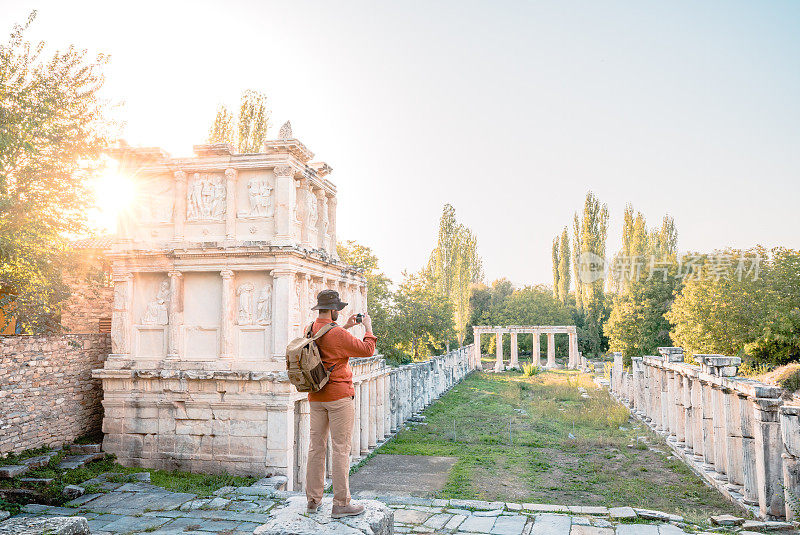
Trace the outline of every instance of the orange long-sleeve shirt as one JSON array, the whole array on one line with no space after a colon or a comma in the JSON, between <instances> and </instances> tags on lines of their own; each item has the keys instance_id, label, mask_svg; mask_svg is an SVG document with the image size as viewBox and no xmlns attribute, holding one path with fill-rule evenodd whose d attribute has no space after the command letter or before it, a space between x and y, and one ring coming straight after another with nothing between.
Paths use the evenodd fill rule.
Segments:
<instances>
[{"instance_id":1,"label":"orange long-sleeve shirt","mask_svg":"<svg viewBox=\"0 0 800 535\"><path fill-rule=\"evenodd\" d=\"M317 392L309 392L308 397L309 401L318 402L325 402L334 401L355 395L352 379L352 370L349 364L349 359L356 357L368 357L374 354L377 338L371 333L366 334L363 341L358 339L340 326L336 326L316 341L324 366L329 369L334 366L327 384ZM328 324L328 320L317 318L311 330L315 334L324 326Z\"/></svg>"}]
</instances>

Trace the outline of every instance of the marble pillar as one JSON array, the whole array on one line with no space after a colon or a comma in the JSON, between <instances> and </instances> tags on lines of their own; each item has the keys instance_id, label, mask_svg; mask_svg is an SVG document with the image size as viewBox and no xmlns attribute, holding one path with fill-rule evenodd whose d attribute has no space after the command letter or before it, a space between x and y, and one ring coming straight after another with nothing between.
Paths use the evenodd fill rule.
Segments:
<instances>
[{"instance_id":1,"label":"marble pillar","mask_svg":"<svg viewBox=\"0 0 800 535\"><path fill-rule=\"evenodd\" d=\"M547 335L547 368L556 368L555 352L554 333L550 332Z\"/></svg>"},{"instance_id":2,"label":"marble pillar","mask_svg":"<svg viewBox=\"0 0 800 535\"><path fill-rule=\"evenodd\" d=\"M391 387L391 370L388 368L383 376L384 388L384 437L390 436L392 431L392 422L391 418L392 416L391 393L390 391Z\"/></svg>"},{"instance_id":3,"label":"marble pillar","mask_svg":"<svg viewBox=\"0 0 800 535\"><path fill-rule=\"evenodd\" d=\"M220 273L222 280L222 303L220 323L220 338L221 344L220 359L226 359L230 360L234 357L233 342L233 319L235 307L235 295L233 279L233 272L228 269L223 269Z\"/></svg>"},{"instance_id":4,"label":"marble pillar","mask_svg":"<svg viewBox=\"0 0 800 535\"><path fill-rule=\"evenodd\" d=\"M365 378L360 385L360 450L361 456L366 456L369 452L369 380Z\"/></svg>"},{"instance_id":5,"label":"marble pillar","mask_svg":"<svg viewBox=\"0 0 800 535\"><path fill-rule=\"evenodd\" d=\"M225 225L225 232L226 240L234 240L236 236L236 185L237 173L236 169L229 168L225 170L226 184L226 193L225 198L226 202Z\"/></svg>"},{"instance_id":6,"label":"marble pillar","mask_svg":"<svg viewBox=\"0 0 800 535\"><path fill-rule=\"evenodd\" d=\"M354 422L353 431L351 439L351 460L356 461L360 458L361 428L360 422L361 414L361 382L354 382Z\"/></svg>"},{"instance_id":7,"label":"marble pillar","mask_svg":"<svg viewBox=\"0 0 800 535\"><path fill-rule=\"evenodd\" d=\"M739 406L740 426L742 437L742 449L741 453L742 457L743 477L743 502L749 505L758 505L758 491L757 478L755 466L756 461L755 446L754 423L754 411L750 400L747 395L741 392L737 394Z\"/></svg>"},{"instance_id":8,"label":"marble pillar","mask_svg":"<svg viewBox=\"0 0 800 535\"><path fill-rule=\"evenodd\" d=\"M323 250L329 250L328 247L328 209L327 197L322 189L317 189L315 193L317 198L318 207L317 234L318 239L317 248Z\"/></svg>"},{"instance_id":9,"label":"marble pillar","mask_svg":"<svg viewBox=\"0 0 800 535\"><path fill-rule=\"evenodd\" d=\"M479 368L481 361L481 333L476 331L474 334L474 345L473 368Z\"/></svg>"},{"instance_id":10,"label":"marble pillar","mask_svg":"<svg viewBox=\"0 0 800 535\"><path fill-rule=\"evenodd\" d=\"M183 276L181 272L172 270L168 273L170 284L169 318L168 316L169 327L168 353L166 359L172 361L179 360L179 344L183 310L183 293L182 288Z\"/></svg>"},{"instance_id":11,"label":"marble pillar","mask_svg":"<svg viewBox=\"0 0 800 535\"><path fill-rule=\"evenodd\" d=\"M370 448L376 447L377 443L377 387L375 378L373 375L368 381L369 405L369 427L368 444Z\"/></svg>"},{"instance_id":12,"label":"marble pillar","mask_svg":"<svg viewBox=\"0 0 800 535\"><path fill-rule=\"evenodd\" d=\"M327 196L329 226L328 230L329 240L329 251L334 257L338 258L337 251L336 224L336 213L337 201L336 196Z\"/></svg>"},{"instance_id":13,"label":"marble pillar","mask_svg":"<svg viewBox=\"0 0 800 535\"><path fill-rule=\"evenodd\" d=\"M516 369L519 368L518 346L517 333L513 331L510 335L510 346L511 344L510 353L510 368Z\"/></svg>"},{"instance_id":14,"label":"marble pillar","mask_svg":"<svg viewBox=\"0 0 800 535\"><path fill-rule=\"evenodd\" d=\"M497 372L501 372L504 370L503 355L503 351L502 332L498 331L496 333L496 361L494 371Z\"/></svg>"},{"instance_id":15,"label":"marble pillar","mask_svg":"<svg viewBox=\"0 0 800 535\"><path fill-rule=\"evenodd\" d=\"M783 482L783 469L781 431L779 417L779 408L782 403L781 398L753 398L756 471L756 478L759 508L762 517L770 516L779 517L783 515L785 510Z\"/></svg>"},{"instance_id":16,"label":"marble pillar","mask_svg":"<svg viewBox=\"0 0 800 535\"><path fill-rule=\"evenodd\" d=\"M275 177L274 206L275 236L274 239L274 244L279 245L289 245L292 241L292 227L293 197L294 181L293 177L294 171L292 167L288 165L279 165L274 168ZM284 347L279 354L286 352Z\"/></svg>"},{"instance_id":17,"label":"marble pillar","mask_svg":"<svg viewBox=\"0 0 800 535\"><path fill-rule=\"evenodd\" d=\"M577 345L577 333L568 333L569 366L572 369L576 369L579 367Z\"/></svg>"},{"instance_id":18,"label":"marble pillar","mask_svg":"<svg viewBox=\"0 0 800 535\"><path fill-rule=\"evenodd\" d=\"M384 403L385 397L383 375L379 375L375 378L376 388L376 442L382 441L385 435L385 424Z\"/></svg>"},{"instance_id":19,"label":"marble pillar","mask_svg":"<svg viewBox=\"0 0 800 535\"><path fill-rule=\"evenodd\" d=\"M724 404L725 395L723 389L720 385L714 384L712 392L712 400L713 404L712 409L715 441L714 442L714 467L717 474L717 479L723 480L727 480L726 472L727 468L727 434Z\"/></svg>"},{"instance_id":20,"label":"marble pillar","mask_svg":"<svg viewBox=\"0 0 800 535\"><path fill-rule=\"evenodd\" d=\"M540 341L540 335L539 331L534 331L532 335L532 361L535 366L541 367Z\"/></svg>"}]
</instances>

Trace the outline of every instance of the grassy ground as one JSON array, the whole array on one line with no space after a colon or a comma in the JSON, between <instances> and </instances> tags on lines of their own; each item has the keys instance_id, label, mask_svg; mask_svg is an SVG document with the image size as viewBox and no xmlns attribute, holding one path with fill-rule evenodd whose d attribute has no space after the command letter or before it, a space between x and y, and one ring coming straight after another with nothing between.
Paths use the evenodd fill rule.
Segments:
<instances>
[{"instance_id":1,"label":"grassy ground","mask_svg":"<svg viewBox=\"0 0 800 535\"><path fill-rule=\"evenodd\" d=\"M6 480L0 480L0 510L7 510L14 514L18 513L21 506L27 503L40 503L50 505L60 505L69 500L62 496L63 488L67 485L80 483L106 472L112 472L120 474L118 482L124 482L124 475L140 472L150 472L152 484L174 491L194 493L200 496L208 496L216 490L225 486L247 486L255 482L257 478L222 475L209 475L175 471L151 470L140 468L128 468L116 463L113 455L106 455L104 459L88 463L83 467L73 470L61 470L56 467L66 454L62 452L52 458L47 466L28 472L20 477L31 478L51 478L55 481L47 485L23 483L17 478ZM46 447L0 458L0 465L16 464L25 459L52 451ZM87 492L97 492L101 490L87 487ZM108 480L114 482L114 477Z\"/></svg>"},{"instance_id":2,"label":"grassy ground","mask_svg":"<svg viewBox=\"0 0 800 535\"><path fill-rule=\"evenodd\" d=\"M670 456L668 446L647 428L631 419L627 409L614 401L605 390L598 389L587 374L553 371L526 378L519 371L494 374L475 372L425 411L427 425L403 431L381 449L379 453L449 456L458 458L439 497L580 505L630 506L656 509L680 514L690 520L705 520L710 514L736 513L735 509L714 490L707 486L680 461ZM587 390L589 399L582 398L579 386Z\"/></svg>"}]
</instances>

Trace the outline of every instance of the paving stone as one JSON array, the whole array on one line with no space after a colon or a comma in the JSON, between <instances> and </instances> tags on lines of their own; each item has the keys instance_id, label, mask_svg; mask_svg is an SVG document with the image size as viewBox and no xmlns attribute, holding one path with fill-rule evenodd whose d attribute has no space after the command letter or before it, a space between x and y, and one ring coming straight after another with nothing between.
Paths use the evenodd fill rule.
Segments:
<instances>
[{"instance_id":1,"label":"paving stone","mask_svg":"<svg viewBox=\"0 0 800 535\"><path fill-rule=\"evenodd\" d=\"M567 516L548 513L536 515L535 521L529 535L569 535L571 526L571 519Z\"/></svg>"},{"instance_id":2,"label":"paving stone","mask_svg":"<svg viewBox=\"0 0 800 535\"><path fill-rule=\"evenodd\" d=\"M430 513L423 511L419 511L410 509L394 510L394 521L399 522L413 524L423 524L431 515Z\"/></svg>"},{"instance_id":3,"label":"paving stone","mask_svg":"<svg viewBox=\"0 0 800 535\"><path fill-rule=\"evenodd\" d=\"M573 525L570 532L570 535L614 535L614 530L611 528L603 528L591 526L579 525Z\"/></svg>"},{"instance_id":4,"label":"paving stone","mask_svg":"<svg viewBox=\"0 0 800 535\"><path fill-rule=\"evenodd\" d=\"M566 506L547 504L523 503L523 509L535 512L546 512L550 513L563 512L568 512L568 507Z\"/></svg>"},{"instance_id":5,"label":"paving stone","mask_svg":"<svg viewBox=\"0 0 800 535\"><path fill-rule=\"evenodd\" d=\"M26 477L22 477L17 480L22 483L47 485L52 483L55 480L52 478L46 478Z\"/></svg>"},{"instance_id":6,"label":"paving stone","mask_svg":"<svg viewBox=\"0 0 800 535\"><path fill-rule=\"evenodd\" d=\"M23 464L24 465L12 465L0 466L0 479L8 479L13 478L25 473L29 470L29 467Z\"/></svg>"},{"instance_id":7,"label":"paving stone","mask_svg":"<svg viewBox=\"0 0 800 535\"><path fill-rule=\"evenodd\" d=\"M124 515L110 514L102 514L92 519L88 519L89 526L92 534L104 527L104 526L113 522L121 518Z\"/></svg>"},{"instance_id":8,"label":"paving stone","mask_svg":"<svg viewBox=\"0 0 800 535\"><path fill-rule=\"evenodd\" d=\"M580 525L589 526L593 525L591 520L589 517L581 516L582 517L573 516L572 519L572 524L575 525Z\"/></svg>"},{"instance_id":9,"label":"paving stone","mask_svg":"<svg viewBox=\"0 0 800 535\"><path fill-rule=\"evenodd\" d=\"M514 515L512 516L504 516L498 517L490 532L492 535L521 535L528 521L528 516Z\"/></svg>"},{"instance_id":10,"label":"paving stone","mask_svg":"<svg viewBox=\"0 0 800 535\"><path fill-rule=\"evenodd\" d=\"M459 532L470 532L489 533L497 519L495 517L477 516L470 516L458 527Z\"/></svg>"},{"instance_id":11,"label":"paving stone","mask_svg":"<svg viewBox=\"0 0 800 535\"><path fill-rule=\"evenodd\" d=\"M780 521L765 521L765 529L769 531L789 530L794 529L794 525L792 523Z\"/></svg>"},{"instance_id":12,"label":"paving stone","mask_svg":"<svg viewBox=\"0 0 800 535\"><path fill-rule=\"evenodd\" d=\"M639 508L634 508L634 509L638 516L645 519L656 520L660 520L666 522L683 522L683 516L675 515L659 511Z\"/></svg>"},{"instance_id":13,"label":"paving stone","mask_svg":"<svg viewBox=\"0 0 800 535\"><path fill-rule=\"evenodd\" d=\"M82 487L75 485L66 485L62 490L62 495L68 499L75 499L84 495L86 491Z\"/></svg>"},{"instance_id":14,"label":"paving stone","mask_svg":"<svg viewBox=\"0 0 800 535\"><path fill-rule=\"evenodd\" d=\"M450 499L450 505L454 507L461 507L469 509L484 510L503 509L506 503L502 502L490 502L479 500Z\"/></svg>"},{"instance_id":15,"label":"paving stone","mask_svg":"<svg viewBox=\"0 0 800 535\"><path fill-rule=\"evenodd\" d=\"M659 532L658 530L659 535L686 535L684 531L676 526L671 524L662 524L658 526Z\"/></svg>"},{"instance_id":16,"label":"paving stone","mask_svg":"<svg viewBox=\"0 0 800 535\"><path fill-rule=\"evenodd\" d=\"M636 519L638 516L632 507L615 507L609 509L609 516L611 520L629 520Z\"/></svg>"},{"instance_id":17,"label":"paving stone","mask_svg":"<svg viewBox=\"0 0 800 535\"><path fill-rule=\"evenodd\" d=\"M570 512L577 514L605 515L609 513L608 508L600 506L569 506L568 508Z\"/></svg>"},{"instance_id":18,"label":"paving stone","mask_svg":"<svg viewBox=\"0 0 800 535\"><path fill-rule=\"evenodd\" d=\"M619 524L616 529L616 535L659 535L659 529L657 525L649 524Z\"/></svg>"},{"instance_id":19,"label":"paving stone","mask_svg":"<svg viewBox=\"0 0 800 535\"><path fill-rule=\"evenodd\" d=\"M138 516L124 516L114 521L103 526L102 529L105 531L120 533L138 532L148 530L159 527L168 522L170 519L156 517Z\"/></svg>"},{"instance_id":20,"label":"paving stone","mask_svg":"<svg viewBox=\"0 0 800 535\"><path fill-rule=\"evenodd\" d=\"M67 447L71 453L80 454L102 453L102 444L72 444Z\"/></svg>"},{"instance_id":21,"label":"paving stone","mask_svg":"<svg viewBox=\"0 0 800 535\"><path fill-rule=\"evenodd\" d=\"M0 523L0 535L40 535L44 534L53 535L86 535L90 534L88 522L84 517L24 517L16 516Z\"/></svg>"},{"instance_id":22,"label":"paving stone","mask_svg":"<svg viewBox=\"0 0 800 535\"><path fill-rule=\"evenodd\" d=\"M451 517L451 518L445 526L445 530L454 530L458 528L468 517L464 515L456 514Z\"/></svg>"},{"instance_id":23,"label":"paving stone","mask_svg":"<svg viewBox=\"0 0 800 535\"><path fill-rule=\"evenodd\" d=\"M444 513L438 513L440 514L435 514L429 518L424 522L424 525L436 529L440 529L444 527L452 517L452 515Z\"/></svg>"},{"instance_id":24,"label":"paving stone","mask_svg":"<svg viewBox=\"0 0 800 535\"><path fill-rule=\"evenodd\" d=\"M96 498L103 496L103 493L92 493L88 494L85 494L66 503L65 506L70 507L77 507L82 506Z\"/></svg>"},{"instance_id":25,"label":"paving stone","mask_svg":"<svg viewBox=\"0 0 800 535\"><path fill-rule=\"evenodd\" d=\"M475 511L472 516L498 516L504 511L501 509L494 509L496 510L482 511Z\"/></svg>"},{"instance_id":26,"label":"paving stone","mask_svg":"<svg viewBox=\"0 0 800 535\"><path fill-rule=\"evenodd\" d=\"M505 505L507 510L512 511L521 511L522 509L522 504L516 503L507 502Z\"/></svg>"},{"instance_id":27,"label":"paving stone","mask_svg":"<svg viewBox=\"0 0 800 535\"><path fill-rule=\"evenodd\" d=\"M362 515L335 520L330 517L332 502L331 497L324 497L317 513L313 514L305 514L306 503L305 496L291 496L284 506L277 510L269 521L254 530L253 535L285 535L289 534L302 535L362 535L367 532L376 535L389 535L392 530L394 511L383 503L371 500L359 500L355 502L365 506L366 510Z\"/></svg>"},{"instance_id":28,"label":"paving stone","mask_svg":"<svg viewBox=\"0 0 800 535\"><path fill-rule=\"evenodd\" d=\"M20 462L27 466L31 469L36 469L41 468L47 465L53 457L57 456L60 452L54 451L42 455L29 458Z\"/></svg>"},{"instance_id":29,"label":"paving stone","mask_svg":"<svg viewBox=\"0 0 800 535\"><path fill-rule=\"evenodd\" d=\"M58 464L58 468L65 470L71 470L79 468L92 461L102 459L105 455L102 453L86 453L88 454L72 455L67 456Z\"/></svg>"}]
</instances>

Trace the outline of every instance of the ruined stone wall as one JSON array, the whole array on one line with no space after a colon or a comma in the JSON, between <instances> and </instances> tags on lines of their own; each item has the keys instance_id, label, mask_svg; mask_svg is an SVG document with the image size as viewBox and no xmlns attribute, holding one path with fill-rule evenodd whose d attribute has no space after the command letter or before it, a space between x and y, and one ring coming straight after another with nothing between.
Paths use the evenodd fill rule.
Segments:
<instances>
[{"instance_id":1,"label":"ruined stone wall","mask_svg":"<svg viewBox=\"0 0 800 535\"><path fill-rule=\"evenodd\" d=\"M719 355L693 355L699 365L685 363L682 347L659 348L660 356L633 357L631 370L623 369L622 354L615 354L610 384L611 392L655 431L665 437L669 446L691 468L730 500L761 518L770 519L796 517L797 511L785 504L795 501L800 492L800 408L785 401L786 394L778 387L736 375L741 358Z\"/></svg>"},{"instance_id":2,"label":"ruined stone wall","mask_svg":"<svg viewBox=\"0 0 800 535\"><path fill-rule=\"evenodd\" d=\"M101 281L92 280L80 275L68 276L65 281L69 286L71 291L70 297L66 302L62 311L61 323L66 332L73 334L101 333L109 333L112 314L114 289L112 284L106 284Z\"/></svg>"},{"instance_id":3,"label":"ruined stone wall","mask_svg":"<svg viewBox=\"0 0 800 535\"><path fill-rule=\"evenodd\" d=\"M0 336L0 453L19 452L25 449L63 444L90 433L99 431L103 414L101 402L102 392L100 381L92 378L92 369L101 367L110 350L110 337L106 334L66 334L68 335Z\"/></svg>"}]
</instances>

